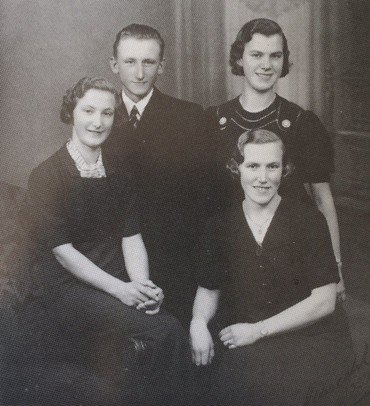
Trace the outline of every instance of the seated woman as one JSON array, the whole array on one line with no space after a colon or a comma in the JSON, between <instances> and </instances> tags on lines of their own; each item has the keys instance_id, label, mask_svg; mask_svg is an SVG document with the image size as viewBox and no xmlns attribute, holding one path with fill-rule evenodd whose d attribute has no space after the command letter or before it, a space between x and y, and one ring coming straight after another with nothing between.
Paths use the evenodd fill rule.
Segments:
<instances>
[{"instance_id":1,"label":"seated woman","mask_svg":"<svg viewBox=\"0 0 370 406\"><path fill-rule=\"evenodd\" d=\"M55 320L64 336L71 338L81 351L85 352L99 372L122 385L134 398L145 391L147 383L155 385L157 394L168 399L174 396L181 380L183 352L186 344L181 326L175 318L159 310L164 297L161 289L149 279L148 258L141 236L136 210L135 195L129 173L122 166L109 161L102 153L101 146L111 131L116 105L120 100L113 86L104 79L85 77L65 93L61 113L62 121L72 125L72 136L63 147L32 171L28 182L29 196L27 207L28 223L31 234L39 246L38 259L32 271L35 281L39 286L38 297L51 318ZM141 339L150 345L150 353L146 355L144 369L146 377L137 376L141 387L131 388L124 370L129 338ZM152 391L147 398L154 396Z\"/></svg>"},{"instance_id":2,"label":"seated woman","mask_svg":"<svg viewBox=\"0 0 370 406\"><path fill-rule=\"evenodd\" d=\"M219 214L208 223L204 240L201 245L199 284L194 304L190 330L193 361L196 365L209 365L215 354L216 380L213 392L216 396L210 404L229 405L277 405L328 404L328 397L338 395L337 380L342 376L353 357L351 342L346 322L340 308L336 308L336 284L339 279L327 225L324 216L315 208L306 206L290 198L281 198L278 192L281 181L291 171L281 139L270 130L256 129L242 134L239 138L236 152L229 165L233 175L239 176L245 198L243 202L231 207L223 214Z\"/></svg>"}]
</instances>

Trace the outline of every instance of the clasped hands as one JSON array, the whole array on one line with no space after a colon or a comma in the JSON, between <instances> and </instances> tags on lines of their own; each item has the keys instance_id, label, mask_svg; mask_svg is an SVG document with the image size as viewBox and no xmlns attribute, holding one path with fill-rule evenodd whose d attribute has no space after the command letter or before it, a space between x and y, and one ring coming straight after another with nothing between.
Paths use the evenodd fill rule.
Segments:
<instances>
[{"instance_id":1,"label":"clasped hands","mask_svg":"<svg viewBox=\"0 0 370 406\"><path fill-rule=\"evenodd\" d=\"M164 295L162 289L155 284L150 280L141 280L139 281L133 281L124 283L124 287L119 298L122 302L129 306L134 307L138 310L142 311L149 315L153 315L158 313L161 305L164 299Z\"/></svg>"},{"instance_id":2,"label":"clasped hands","mask_svg":"<svg viewBox=\"0 0 370 406\"><path fill-rule=\"evenodd\" d=\"M192 361L198 366L211 364L214 354L214 343L205 321L193 319L190 329L190 338L192 350ZM218 335L223 345L230 349L232 349L246 345L252 344L259 340L262 337L257 323L238 323L222 329Z\"/></svg>"}]
</instances>

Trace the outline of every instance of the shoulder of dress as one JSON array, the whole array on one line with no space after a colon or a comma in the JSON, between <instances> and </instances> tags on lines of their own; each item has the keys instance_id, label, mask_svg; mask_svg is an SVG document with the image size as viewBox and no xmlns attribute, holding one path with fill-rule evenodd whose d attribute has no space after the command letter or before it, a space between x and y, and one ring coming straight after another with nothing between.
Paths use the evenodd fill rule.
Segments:
<instances>
[{"instance_id":1,"label":"shoulder of dress","mask_svg":"<svg viewBox=\"0 0 370 406\"><path fill-rule=\"evenodd\" d=\"M63 166L62 161L60 155L60 149L58 151L41 163L36 167L32 170L28 180L28 186L27 186L29 190L34 189L38 190L43 189L51 191L60 189L64 176L60 173L63 172Z\"/></svg>"},{"instance_id":2,"label":"shoulder of dress","mask_svg":"<svg viewBox=\"0 0 370 406\"><path fill-rule=\"evenodd\" d=\"M65 145L64 145L50 156L42 162L32 170L31 174L35 175L36 174L46 173L53 170L53 168L56 169L60 164L68 152Z\"/></svg>"},{"instance_id":3,"label":"shoulder of dress","mask_svg":"<svg viewBox=\"0 0 370 406\"><path fill-rule=\"evenodd\" d=\"M307 204L293 198L284 198L284 205L288 217L290 221L296 225L300 225L300 228L309 228L314 230L319 224L326 221L323 215L316 206Z\"/></svg>"},{"instance_id":4,"label":"shoulder of dress","mask_svg":"<svg viewBox=\"0 0 370 406\"><path fill-rule=\"evenodd\" d=\"M278 95L278 112L277 114L278 124L281 130L286 131L290 129L293 126L298 123L298 122L304 114L305 110L297 104L290 101Z\"/></svg>"},{"instance_id":5,"label":"shoulder of dress","mask_svg":"<svg viewBox=\"0 0 370 406\"><path fill-rule=\"evenodd\" d=\"M219 117L222 116L229 116L233 114L238 104L238 97L235 98L224 103L216 106L213 106L209 109L211 109L216 112Z\"/></svg>"},{"instance_id":6,"label":"shoulder of dress","mask_svg":"<svg viewBox=\"0 0 370 406\"><path fill-rule=\"evenodd\" d=\"M212 120L217 122L221 129L225 128L228 124L230 120L234 115L238 104L238 97L224 103L220 105L216 105L208 107L205 111L206 115Z\"/></svg>"}]
</instances>

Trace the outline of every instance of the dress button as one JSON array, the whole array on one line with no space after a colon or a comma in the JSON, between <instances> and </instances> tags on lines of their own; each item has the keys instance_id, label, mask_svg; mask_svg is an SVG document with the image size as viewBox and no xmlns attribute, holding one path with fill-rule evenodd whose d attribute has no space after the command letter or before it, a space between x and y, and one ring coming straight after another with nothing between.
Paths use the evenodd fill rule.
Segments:
<instances>
[{"instance_id":1,"label":"dress button","mask_svg":"<svg viewBox=\"0 0 370 406\"><path fill-rule=\"evenodd\" d=\"M267 301L266 303L271 305L273 302L271 301Z\"/></svg>"},{"instance_id":2,"label":"dress button","mask_svg":"<svg viewBox=\"0 0 370 406\"><path fill-rule=\"evenodd\" d=\"M259 265L259 268L263 270L264 268L264 266L263 265Z\"/></svg>"}]
</instances>

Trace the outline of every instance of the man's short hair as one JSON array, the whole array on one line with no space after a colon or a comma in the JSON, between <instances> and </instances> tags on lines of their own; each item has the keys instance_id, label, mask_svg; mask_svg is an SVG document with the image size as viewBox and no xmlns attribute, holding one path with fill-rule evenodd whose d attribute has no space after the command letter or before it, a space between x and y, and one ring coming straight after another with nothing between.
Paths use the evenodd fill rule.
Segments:
<instances>
[{"instance_id":1,"label":"man's short hair","mask_svg":"<svg viewBox=\"0 0 370 406\"><path fill-rule=\"evenodd\" d=\"M254 34L258 33L268 37L273 35L278 34L282 37L283 45L283 64L281 76L282 77L286 76L289 72L290 65L289 58L289 51L287 41L282 29L279 24L272 20L264 18L258 18L260 19L255 19L248 22L241 28L237 35L236 39L232 45L231 45L229 62L231 67L231 72L235 75L240 76L244 75L243 67L237 63L242 59L244 51L245 45L252 40Z\"/></svg>"},{"instance_id":2,"label":"man's short hair","mask_svg":"<svg viewBox=\"0 0 370 406\"><path fill-rule=\"evenodd\" d=\"M146 25L138 24L131 24L121 30L117 33L115 41L113 45L113 56L117 59L117 52L118 46L120 41L126 38L145 39L153 39L157 41L160 47L160 60L163 60L165 44L163 39L158 31L152 27Z\"/></svg>"}]
</instances>

